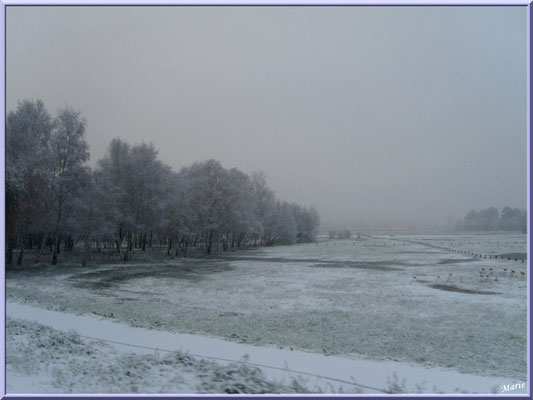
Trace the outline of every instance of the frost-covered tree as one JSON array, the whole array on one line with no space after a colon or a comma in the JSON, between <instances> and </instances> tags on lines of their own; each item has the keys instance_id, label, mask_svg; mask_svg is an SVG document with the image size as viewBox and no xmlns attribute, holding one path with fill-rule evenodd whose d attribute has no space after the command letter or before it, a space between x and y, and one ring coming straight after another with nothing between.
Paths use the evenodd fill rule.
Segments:
<instances>
[{"instance_id":1,"label":"frost-covered tree","mask_svg":"<svg viewBox=\"0 0 533 400\"><path fill-rule=\"evenodd\" d=\"M254 245L257 245L257 238L260 238L260 244L267 244L267 242L271 242L274 234L271 230L275 225L273 222L276 212L276 202L274 192L268 187L265 174L262 172L254 172L251 178L252 182L254 205L254 211L257 222L257 227L254 233Z\"/></svg>"},{"instance_id":2,"label":"frost-covered tree","mask_svg":"<svg viewBox=\"0 0 533 400\"><path fill-rule=\"evenodd\" d=\"M251 236L259 230L259 222L255 210L253 186L249 176L235 168L229 170L226 176L224 209L224 219L223 224L224 228L223 243L223 251L229 248L239 248L245 239Z\"/></svg>"},{"instance_id":3,"label":"frost-covered tree","mask_svg":"<svg viewBox=\"0 0 533 400\"><path fill-rule=\"evenodd\" d=\"M288 244L310 242L315 241L319 222L319 217L314 208L307 209L295 203L281 202L278 201L270 212L265 224L267 236L265 238L265 245Z\"/></svg>"},{"instance_id":4,"label":"frost-covered tree","mask_svg":"<svg viewBox=\"0 0 533 400\"><path fill-rule=\"evenodd\" d=\"M53 247L52 264L56 264L59 251L62 223L65 218L64 212L68 211L66 207L75 196L81 195L82 182L86 182L89 171L84 165L89 159L89 149L84 137L87 122L81 117L81 113L69 107L65 107L59 111L55 121L55 127L51 139L52 172L51 187L54 199L54 214L55 218L53 239L54 243Z\"/></svg>"},{"instance_id":5,"label":"frost-covered tree","mask_svg":"<svg viewBox=\"0 0 533 400\"><path fill-rule=\"evenodd\" d=\"M130 145L118 138L114 138L111 142L108 147L106 155L98 161L98 166L97 171L102 177L101 179L107 183L106 186L107 199L110 212L108 217L110 221L115 227L113 240L113 244L116 248L118 253L121 253L123 242L128 233L133 231L134 227L134 218L132 215L132 192L135 188L129 182L129 178L132 173L130 163Z\"/></svg>"},{"instance_id":6,"label":"frost-covered tree","mask_svg":"<svg viewBox=\"0 0 533 400\"><path fill-rule=\"evenodd\" d=\"M293 210L293 214L297 224L297 239L298 243L311 242L315 241L318 227L319 225L319 216L314 207L308 209L301 206L293 203L292 206Z\"/></svg>"},{"instance_id":7,"label":"frost-covered tree","mask_svg":"<svg viewBox=\"0 0 533 400\"><path fill-rule=\"evenodd\" d=\"M272 216L271 222L272 224L268 229L272 233L267 245L282 244L288 245L296 242L298 233L297 224L294 214L294 207L289 203L284 201L276 203L276 210Z\"/></svg>"},{"instance_id":8,"label":"frost-covered tree","mask_svg":"<svg viewBox=\"0 0 533 400\"><path fill-rule=\"evenodd\" d=\"M50 138L53 128L53 121L41 100L24 100L18 104L17 110L8 114L6 122L6 168L5 177L6 213L6 264L11 265L13 261L13 250L17 244L20 250L17 263L21 265L24 247L23 242L30 232L42 229L42 222L46 221L49 205L48 200L50 176L49 172L51 159L50 148Z\"/></svg>"},{"instance_id":9,"label":"frost-covered tree","mask_svg":"<svg viewBox=\"0 0 533 400\"><path fill-rule=\"evenodd\" d=\"M119 139L113 139L108 148L107 154L98 162L98 171L108 183L110 205L113 211L110 216L116 227L114 234L114 244L120 254L123 240L127 238L127 247L123 259L128 259L130 251L136 246L144 250L152 244L154 236L165 224L166 218L164 214L164 209L170 189L168 188L169 177L171 173L170 168L162 163L158 158L158 153L153 144L139 144L132 147L128 144Z\"/></svg>"},{"instance_id":10,"label":"frost-covered tree","mask_svg":"<svg viewBox=\"0 0 533 400\"><path fill-rule=\"evenodd\" d=\"M478 211L472 210L468 212L463 221L459 221L455 228L458 230L482 231L502 229L500 230L518 230L523 232L527 232L527 210L513 209L509 207L504 207L500 214L497 208L492 207Z\"/></svg>"},{"instance_id":11,"label":"frost-covered tree","mask_svg":"<svg viewBox=\"0 0 533 400\"><path fill-rule=\"evenodd\" d=\"M498 208L493 207L492 207L479 211L479 215L481 219L481 230L493 230L497 229L499 214Z\"/></svg>"},{"instance_id":12,"label":"frost-covered tree","mask_svg":"<svg viewBox=\"0 0 533 400\"><path fill-rule=\"evenodd\" d=\"M527 211L518 209L517 208L513 209L509 207L504 207L502 210L499 223L500 229L505 230L515 230L525 232L527 232Z\"/></svg>"},{"instance_id":13,"label":"frost-covered tree","mask_svg":"<svg viewBox=\"0 0 533 400\"><path fill-rule=\"evenodd\" d=\"M86 266L91 257L93 245L96 244L101 252L100 244L107 242L114 243L115 222L114 218L115 208L115 200L108 190L108 183L105 176L102 172L98 170L88 175L84 187L84 196L75 198L78 202L77 206L77 210L72 219L78 227L83 246L82 266Z\"/></svg>"},{"instance_id":14,"label":"frost-covered tree","mask_svg":"<svg viewBox=\"0 0 533 400\"><path fill-rule=\"evenodd\" d=\"M186 199L186 207L189 213L188 217L189 229L202 243L205 247L206 254L210 254L212 249L213 243L216 243L219 234L223 231L225 200L224 196L225 192L226 175L227 173L218 161L212 160L206 160L208 161L195 163L189 167L184 168L180 173L183 175L183 182L188 195Z\"/></svg>"},{"instance_id":15,"label":"frost-covered tree","mask_svg":"<svg viewBox=\"0 0 533 400\"><path fill-rule=\"evenodd\" d=\"M351 238L352 235L350 231L348 230L342 230L344 231L340 231L337 236L340 239L347 239Z\"/></svg>"},{"instance_id":16,"label":"frost-covered tree","mask_svg":"<svg viewBox=\"0 0 533 400\"><path fill-rule=\"evenodd\" d=\"M135 235L137 244L142 250L146 250L147 245L152 245L154 231L158 228L159 221L162 217L162 203L164 195L164 185L165 179L170 171L169 167L163 164L158 158L158 153L153 144L146 144L142 143L132 147L130 155L130 167L133 173L129 178L129 185L131 188L132 202L135 225Z\"/></svg>"},{"instance_id":17,"label":"frost-covered tree","mask_svg":"<svg viewBox=\"0 0 533 400\"><path fill-rule=\"evenodd\" d=\"M160 235L165 238L167 246L167 255L178 256L181 249L186 255L188 233L186 229L184 202L185 193L180 180L180 175L170 170L163 184L165 194L161 202L162 212L162 219L160 222Z\"/></svg>"}]
</instances>

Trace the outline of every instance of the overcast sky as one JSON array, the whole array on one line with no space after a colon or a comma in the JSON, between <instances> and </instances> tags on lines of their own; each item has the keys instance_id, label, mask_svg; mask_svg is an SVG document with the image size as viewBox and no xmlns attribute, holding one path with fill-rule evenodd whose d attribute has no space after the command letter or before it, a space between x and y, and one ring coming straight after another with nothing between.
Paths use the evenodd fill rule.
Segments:
<instances>
[{"instance_id":1,"label":"overcast sky","mask_svg":"<svg viewBox=\"0 0 533 400\"><path fill-rule=\"evenodd\" d=\"M82 111L88 123L86 137L91 149L91 166L102 156L111 138L120 137L131 143L154 142L162 160L176 170L193 162L215 158L228 168L237 167L247 173L262 169L279 198L315 206L324 221L340 222L385 220L445 222L448 215L460 219L471 209L508 206L527 208L527 155L526 50L527 7L104 7L7 7L7 109L12 111L23 98L42 99L52 114L66 104Z\"/></svg>"}]
</instances>

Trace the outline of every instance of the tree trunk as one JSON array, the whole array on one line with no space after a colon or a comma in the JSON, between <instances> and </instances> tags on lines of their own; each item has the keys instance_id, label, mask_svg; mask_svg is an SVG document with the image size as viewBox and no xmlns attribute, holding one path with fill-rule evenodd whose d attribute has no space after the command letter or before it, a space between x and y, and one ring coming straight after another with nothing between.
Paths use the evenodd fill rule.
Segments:
<instances>
[{"instance_id":1,"label":"tree trunk","mask_svg":"<svg viewBox=\"0 0 533 400\"><path fill-rule=\"evenodd\" d=\"M57 263L57 257L59 253L60 237L60 233L61 209L61 201L59 198L58 205L58 211L56 220L55 235L55 240L53 248L52 265L56 265Z\"/></svg>"},{"instance_id":2,"label":"tree trunk","mask_svg":"<svg viewBox=\"0 0 533 400\"><path fill-rule=\"evenodd\" d=\"M115 242L119 255L121 254L121 246L124 235L121 226L119 226L118 231L118 236L115 241Z\"/></svg>"},{"instance_id":3,"label":"tree trunk","mask_svg":"<svg viewBox=\"0 0 533 400\"><path fill-rule=\"evenodd\" d=\"M17 266L21 266L22 264L23 257L24 247L21 247L19 253L17 260Z\"/></svg>"},{"instance_id":4,"label":"tree trunk","mask_svg":"<svg viewBox=\"0 0 533 400\"><path fill-rule=\"evenodd\" d=\"M85 239L84 248L84 255L82 261L82 267L85 267L90 258L91 252L91 242L89 238L87 238Z\"/></svg>"},{"instance_id":5,"label":"tree trunk","mask_svg":"<svg viewBox=\"0 0 533 400\"><path fill-rule=\"evenodd\" d=\"M7 241L7 245L6 264L8 265L12 265L13 261L13 255L14 243L14 239L13 237L9 237Z\"/></svg>"},{"instance_id":6,"label":"tree trunk","mask_svg":"<svg viewBox=\"0 0 533 400\"><path fill-rule=\"evenodd\" d=\"M210 255L211 251L212 243L213 232L214 231L210 230L208 235L208 239L206 245L206 254L209 255Z\"/></svg>"},{"instance_id":7,"label":"tree trunk","mask_svg":"<svg viewBox=\"0 0 533 400\"><path fill-rule=\"evenodd\" d=\"M131 252L133 247L132 234L131 230L129 233L128 231L127 238L128 242L127 249L128 252Z\"/></svg>"},{"instance_id":8,"label":"tree trunk","mask_svg":"<svg viewBox=\"0 0 533 400\"><path fill-rule=\"evenodd\" d=\"M7 246L6 259L6 265L12 265L13 261L13 251L16 245L16 209L13 202L10 197L6 196L5 200L6 204L5 213L5 230Z\"/></svg>"},{"instance_id":9,"label":"tree trunk","mask_svg":"<svg viewBox=\"0 0 533 400\"><path fill-rule=\"evenodd\" d=\"M127 236L127 250L124 254L123 260L126 261L132 257L129 256L133 248L133 239L134 239L131 231L128 231Z\"/></svg>"},{"instance_id":10,"label":"tree trunk","mask_svg":"<svg viewBox=\"0 0 533 400\"><path fill-rule=\"evenodd\" d=\"M229 240L227 236L223 238L222 244L222 248L225 253L228 250Z\"/></svg>"},{"instance_id":11,"label":"tree trunk","mask_svg":"<svg viewBox=\"0 0 533 400\"><path fill-rule=\"evenodd\" d=\"M182 249L183 255L185 257L187 257L187 255L189 247L189 239L187 238L183 241L184 245Z\"/></svg>"},{"instance_id":12,"label":"tree trunk","mask_svg":"<svg viewBox=\"0 0 533 400\"><path fill-rule=\"evenodd\" d=\"M17 260L17 266L21 266L22 265L24 250L24 238L23 236L20 245L20 249L19 254Z\"/></svg>"},{"instance_id":13,"label":"tree trunk","mask_svg":"<svg viewBox=\"0 0 533 400\"><path fill-rule=\"evenodd\" d=\"M92 242L91 238L93 217L93 209L92 204L93 206L92 200L89 204L89 211L84 234L84 254L82 260L82 267L85 267L90 258L91 254L91 248Z\"/></svg>"},{"instance_id":14,"label":"tree trunk","mask_svg":"<svg viewBox=\"0 0 533 400\"><path fill-rule=\"evenodd\" d=\"M169 239L168 242L167 252L167 256L169 256L172 248L172 239Z\"/></svg>"},{"instance_id":15,"label":"tree trunk","mask_svg":"<svg viewBox=\"0 0 533 400\"><path fill-rule=\"evenodd\" d=\"M45 246L47 237L46 233L44 233L43 236L40 247L39 252L35 260L35 262L36 264L40 262L40 259L42 255L43 250Z\"/></svg>"},{"instance_id":16,"label":"tree trunk","mask_svg":"<svg viewBox=\"0 0 533 400\"><path fill-rule=\"evenodd\" d=\"M56 265L57 263L58 256L59 250L59 234L57 231L55 238L55 243L57 243L57 245L54 245L53 250L52 261L52 265Z\"/></svg>"}]
</instances>

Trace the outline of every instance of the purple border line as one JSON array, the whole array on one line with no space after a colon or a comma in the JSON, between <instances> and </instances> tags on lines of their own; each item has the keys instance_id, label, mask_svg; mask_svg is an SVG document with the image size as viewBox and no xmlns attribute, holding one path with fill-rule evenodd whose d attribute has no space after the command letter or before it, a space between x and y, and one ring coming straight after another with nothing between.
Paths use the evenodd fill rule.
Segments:
<instances>
[{"instance_id":1,"label":"purple border line","mask_svg":"<svg viewBox=\"0 0 533 400\"><path fill-rule=\"evenodd\" d=\"M527 385L527 390L528 396L531 396L531 359L530 336L531 329L530 325L531 299L531 230L533 217L531 213L532 209L530 192L531 188L531 154L532 150L531 133L531 72L531 63L530 59L531 53L531 16L533 9L530 2L528 5L527 22L527 36L526 40L527 52L526 60L527 78L526 101L527 107L526 111L527 151L527 204L528 208L527 241L528 245L527 264L528 281L527 296L527 376L528 380Z\"/></svg>"},{"instance_id":2,"label":"purple border line","mask_svg":"<svg viewBox=\"0 0 533 400\"><path fill-rule=\"evenodd\" d=\"M2 136L0 156L0 169L1 181L0 194L3 206L0 215L0 224L2 228L0 235L0 249L2 256L2 268L0 268L0 277L3 295L1 300L2 304L1 311L1 327L0 338L2 345L0 350L1 366L0 370L1 374L0 380L1 392L3 398L7 391L7 380L6 376L7 372L6 363L6 340L5 335L6 331L5 286L5 235L6 231L5 226L5 213L6 209L5 204L5 130L7 96L6 83L6 40L5 36L6 32L5 4L2 3L0 9L0 20L4 22L4 29L1 29L1 38L3 54L2 61L2 74L4 94L2 97L1 117L2 121Z\"/></svg>"},{"instance_id":3,"label":"purple border line","mask_svg":"<svg viewBox=\"0 0 533 400\"><path fill-rule=\"evenodd\" d=\"M531 270L531 238L530 234L533 223L532 209L530 192L531 184L530 158L533 144L530 139L531 85L531 64L530 60L531 32L531 15L533 8L529 1L522 0L507 2L500 0L471 0L467 2L458 0L450 1L413 0L406 2L392 0L381 2L360 2L356 1L342 2L331 2L307 0L287 2L280 0L272 0L251 4L245 1L235 0L230 3L224 0L207 2L201 1L175 2L170 0L148 3L144 0L116 0L112 2L98 1L89 2L72 0L68 3L60 0L44 1L34 0L27 1L7 0L0 0L0 18L4 23L4 29L1 35L2 40L4 61L2 65L4 94L1 115L3 120L0 162L0 169L2 173L2 184L0 190L4 205L0 218L0 223L3 227L0 243L0 249L5 255L5 135L6 101L7 92L6 85L7 66L6 61L6 6L118 6L264 6L444 6L527 6L527 112L527 187L528 217L528 275ZM0 299L2 306L2 330L0 334L3 344L0 350L0 356L3 362L0 382L1 398L104 398L114 399L118 397L145 398L149 399L164 398L196 398L200 397L215 398L221 397L296 398L319 398L330 397L334 398L351 397L384 397L379 394L366 394L362 396L341 394L309 395L298 394L268 395L182 394L145 395L147 394L13 394L6 396L5 353L5 321L6 316L5 281L5 258L4 256L0 275L4 296ZM448 394L442 395L411 394L407 395L391 395L386 398L419 397L481 398L492 397L502 397L502 394ZM528 373L528 398L531 394L530 343L530 317L531 303L530 290L531 278L529 274L527 297L528 301L527 330L528 359L527 363ZM521 394L507 394L503 397L511 397L524 398Z\"/></svg>"},{"instance_id":4,"label":"purple border line","mask_svg":"<svg viewBox=\"0 0 533 400\"><path fill-rule=\"evenodd\" d=\"M528 106L528 111L530 107L529 91L530 93L530 75L529 64L530 66L529 57L530 53L529 49L530 41L530 27L529 22L530 24L530 19L531 5L528 3L529 11L527 18L528 20L528 39L527 37L528 49L527 51L528 55L527 59L528 67L528 75L527 79L528 85L528 96L527 100ZM528 151L528 206L530 211L530 196L529 192L530 174L529 164L530 158L530 152ZM5 7L6 5L2 4L2 9L1 14L4 18L3 19L5 23ZM530 117L528 113L527 118L527 123L528 133L529 133L530 124ZM129 397L138 397L151 398L153 397L148 397L141 395L129 395ZM2 277L4 278L3 282L4 288L4 294L5 292L5 281L4 270L2 270ZM530 329L529 322L529 313L528 316L528 348L529 346L529 327ZM5 37L3 32L2 34L4 46L4 57L5 55ZM529 241L529 234L531 227L531 218L529 220L528 239ZM227 397L224 395L211 395L208 397ZM42 397L48 398L58 396L56 395L47 395ZM528 134L527 141L528 139L528 150L530 149L530 139ZM95 397L95 395L83 395L82 397ZM528 301L529 303L530 288L528 285ZM285 397L302 397L297 395L293 395L287 396ZM66 397L71 397L67 395L60 395L59 397L63 398ZM2 333L2 339L4 339L4 344L5 346L4 330ZM164 395L161 397L171 397L175 395ZM193 397L203 397L205 396L199 395L193 395ZM529 366L530 368L529 357L528 359L528 374L529 372ZM5 219L1 219L3 224L5 228ZM4 71L4 89L5 87L5 69ZM21 399L24 395L19 396L13 396ZM43 4L36 1L36 3L28 3L31 4ZM5 124L3 128L4 132L4 139L5 137ZM2 186L2 194L4 194L4 186ZM2 241L1 248L6 244ZM255 397L266 397L261 395L260 395ZM421 397L424 395L414 396L417 397ZM4 120L5 122L5 114L3 114ZM528 263L530 263L530 259L528 257ZM381 4L371 4L374 5L383 5ZM3 213L1 218L4 218L4 214ZM330 397L339 397L337 396L327 396ZM504 3L505 5L509 5L509 3ZM91 3L89 4L96 5L95 3ZM99 3L102 4L110 4L108 3ZM124 3L115 3L118 4L126 4ZM316 396L319 397L326 397L324 396ZM17 3L10 3L14 5ZM2 162L2 169L4 165ZM528 388L528 395L530 392ZM219 3L213 3L214 5ZM359 2L358 5L362 5ZM461 5L465 5L463 2ZM5 353L1 355L5 356ZM435 397L441 397L440 395ZM327 4L330 5L335 5L333 4ZM385 4L390 4L389 2ZM182 5L181 3L177 5ZM3 380L5 377L3 375ZM370 397L375 397L374 395ZM5 173L4 178L5 180ZM167 4L169 3L164 3ZM272 3L267 3L270 4ZM305 3L308 4L310 3ZM445 3L448 4L450 3ZM205 5L207 4L202 4ZM345 5L347 4L342 4ZM5 307L4 310L5 312ZM4 382L5 384L5 379ZM121 395L116 395L119 396ZM473 396L476 397L478 396Z\"/></svg>"},{"instance_id":5,"label":"purple border line","mask_svg":"<svg viewBox=\"0 0 533 400\"><path fill-rule=\"evenodd\" d=\"M510 1L500 0L469 0L465 1L457 0L417 0L403 1L399 0L377 1L341 1L329 2L322 0L293 0L289 1L277 0L264 0L252 3L248 0L235 0L231 1L225 0L198 1L190 0L181 2L173 0L160 0L152 2L148 2L145 0L116 0L108 2L104 0L93 1L81 0L72 0L68 3L61 0L0 0L3 4L11 6L39 5L43 6L52 5L75 6L104 5L131 5L154 6L232 6L240 5L245 6L352 6L350 5L360 6L451 6L530 6L529 0L514 0Z\"/></svg>"}]
</instances>

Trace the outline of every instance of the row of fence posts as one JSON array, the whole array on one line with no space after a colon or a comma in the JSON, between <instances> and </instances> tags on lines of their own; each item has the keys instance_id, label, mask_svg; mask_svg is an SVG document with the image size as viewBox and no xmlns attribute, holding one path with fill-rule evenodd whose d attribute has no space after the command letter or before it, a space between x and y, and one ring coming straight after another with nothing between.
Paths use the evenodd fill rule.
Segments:
<instances>
[{"instance_id":1,"label":"row of fence posts","mask_svg":"<svg viewBox=\"0 0 533 400\"><path fill-rule=\"evenodd\" d=\"M439 246L433 245L426 243L414 241L408 241L408 242L422 245L440 249L448 251L462 254L471 255L475 258L492 259L501 259L503 260L507 258L508 262L512 260L517 261L524 263L526 260L521 258L500 256L496 255L488 255L461 250L449 248L444 246ZM405 240L397 239L388 239L391 240L403 242L403 246L407 244ZM381 247L374 242L372 247ZM376 239L370 235L366 237ZM320 242L316 242L316 246L318 246ZM328 246L328 242L325 242L325 246ZM383 247L385 247L387 243L383 243ZM337 242L332 245L336 246ZM504 243L508 244L508 240ZM353 246L355 246L355 242L353 242ZM514 244L517 244L516 240ZM473 244L470 241L469 244ZM482 244L479 241L478 244ZM346 245L345 241L343 244ZM495 242L498 244L500 242ZM486 243L489 244L489 242Z\"/></svg>"},{"instance_id":2,"label":"row of fence posts","mask_svg":"<svg viewBox=\"0 0 533 400\"><path fill-rule=\"evenodd\" d=\"M490 259L501 259L503 260L507 258L508 261L514 260L515 261L519 261L523 263L525 262L525 259L518 258L514 257L493 255L488 255L462 250L454 249L443 246L438 246L416 241L411 241L409 242L418 244L428 246L432 248L436 248L452 252L463 254L471 255L475 258L480 258L487 259L487 257ZM397 240L396 238L392 240Z\"/></svg>"}]
</instances>

